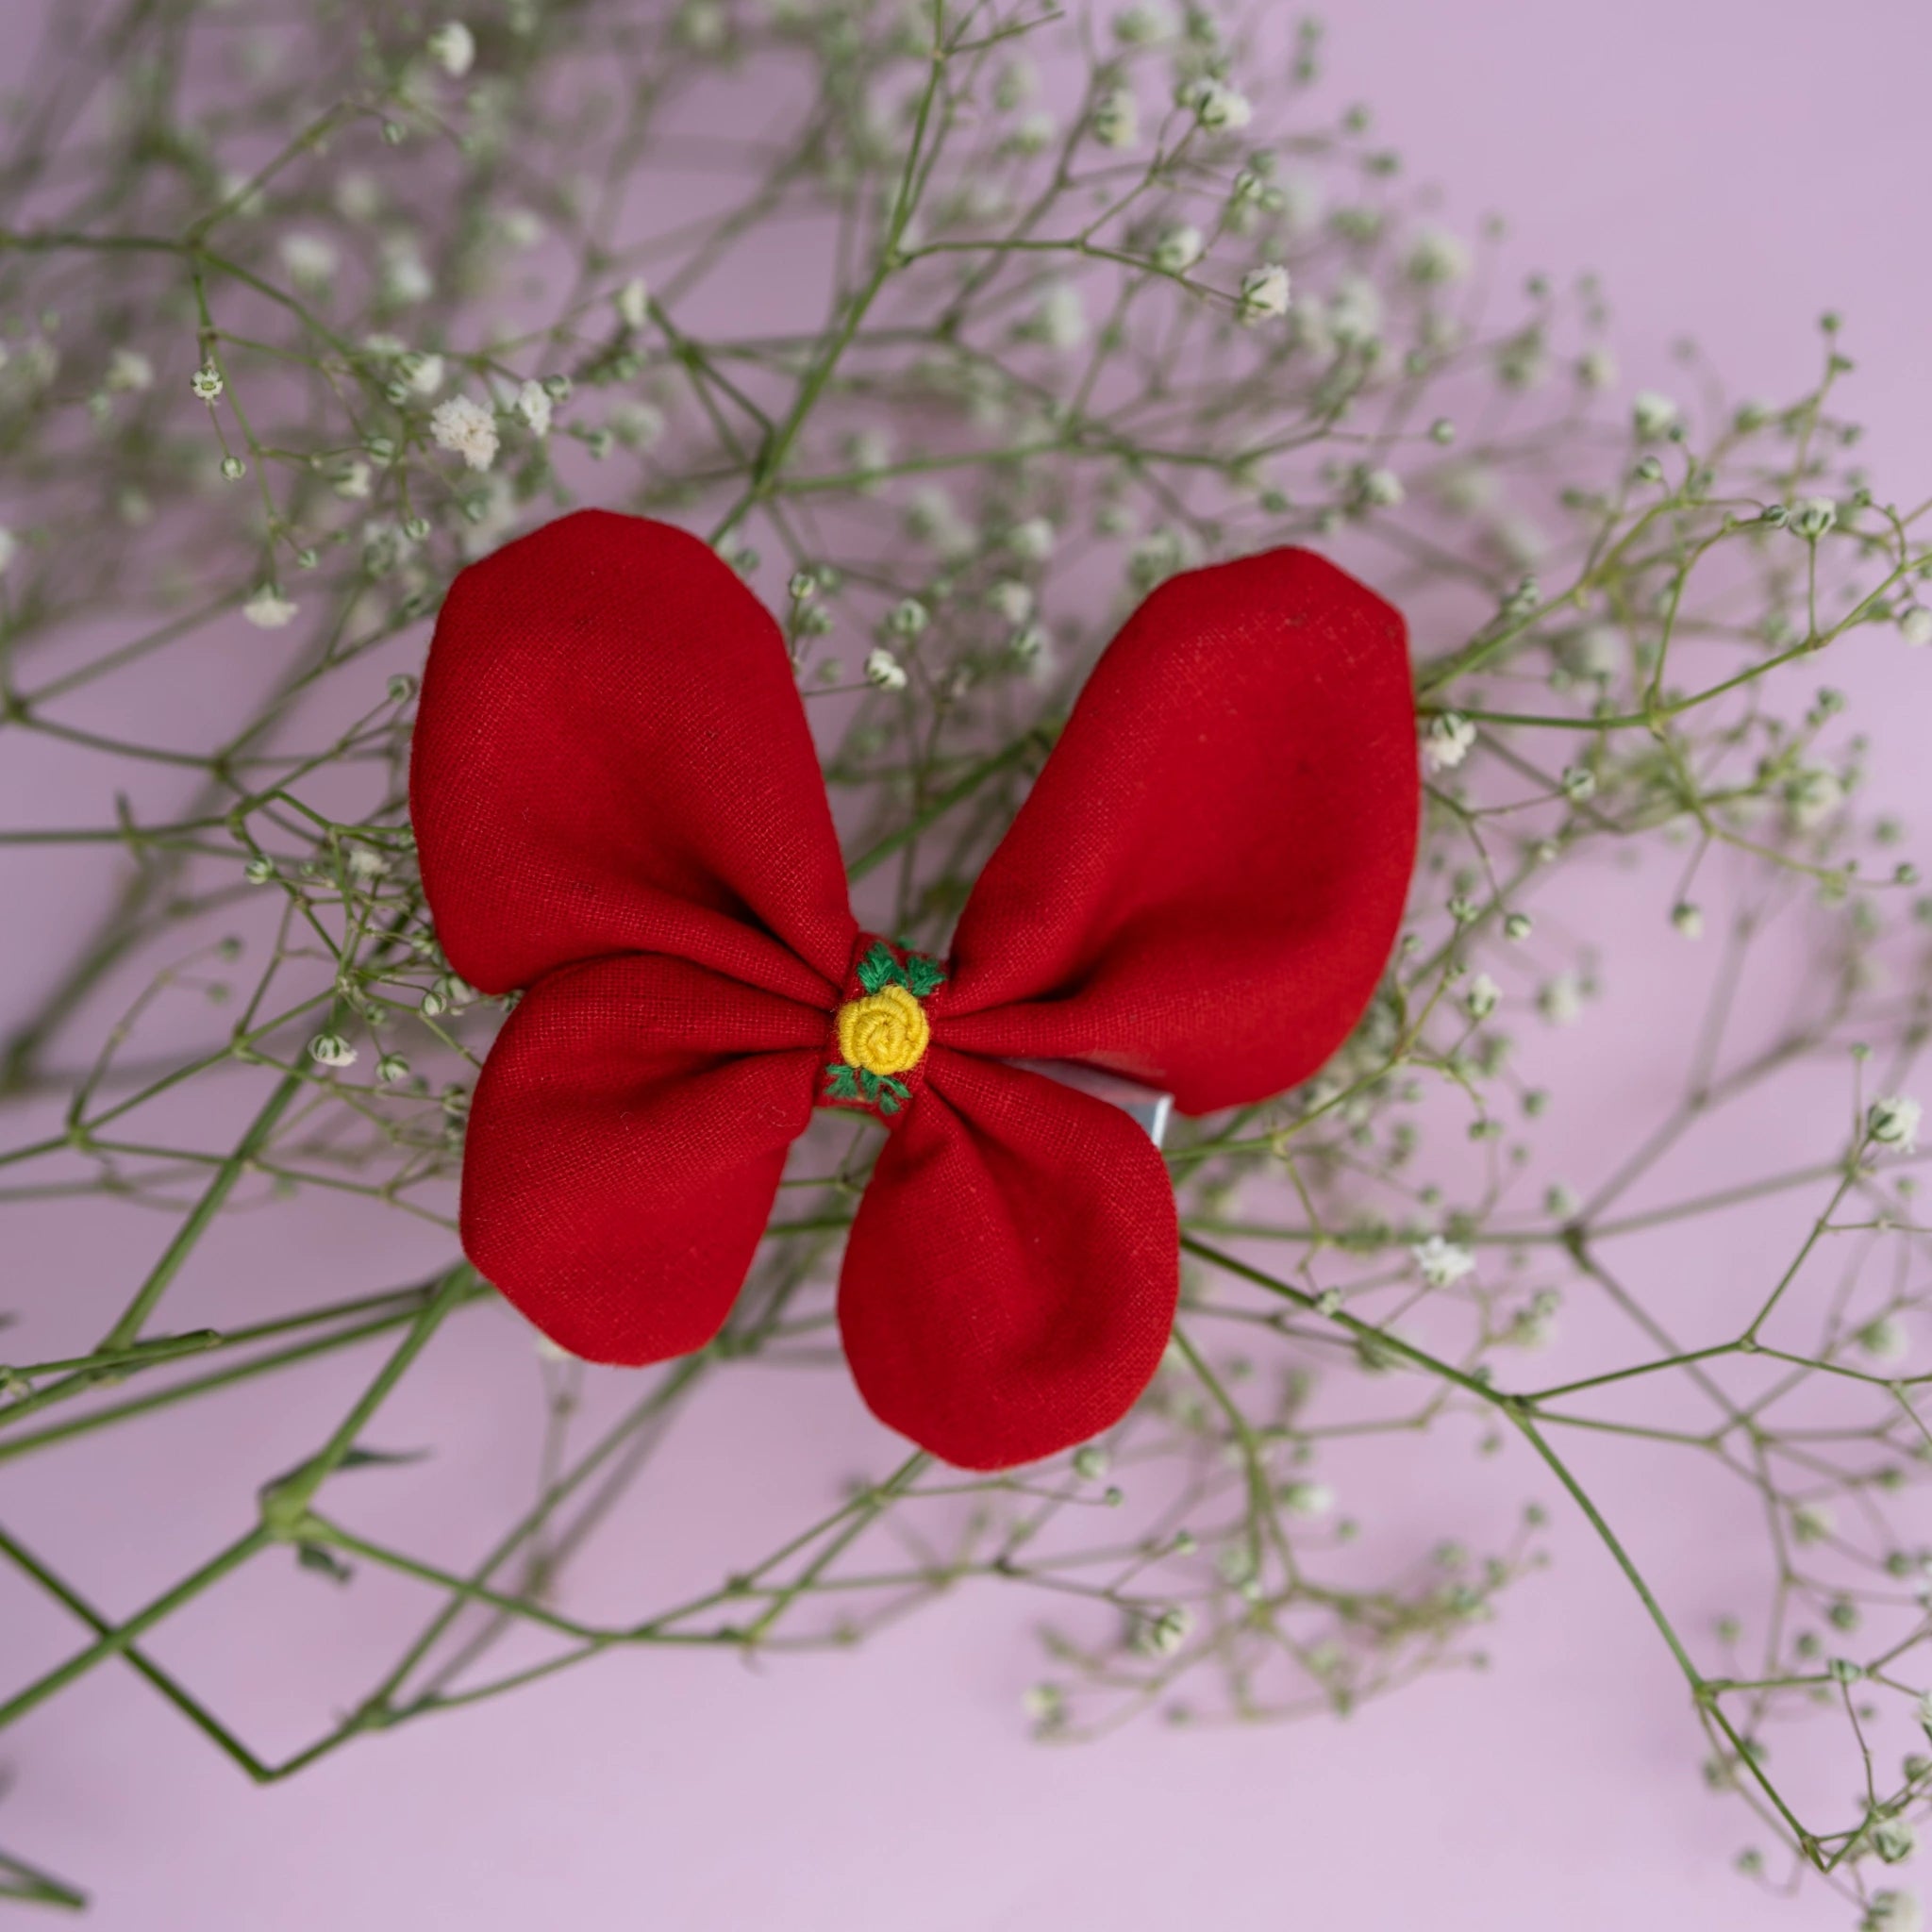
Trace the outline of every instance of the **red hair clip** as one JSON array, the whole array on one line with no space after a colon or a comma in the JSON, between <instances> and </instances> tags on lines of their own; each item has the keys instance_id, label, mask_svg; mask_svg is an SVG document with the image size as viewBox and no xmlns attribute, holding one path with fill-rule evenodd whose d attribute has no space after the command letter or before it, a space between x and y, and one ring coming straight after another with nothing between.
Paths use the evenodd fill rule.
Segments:
<instances>
[{"instance_id":1,"label":"red hair clip","mask_svg":"<svg viewBox=\"0 0 1932 1932\"><path fill-rule=\"evenodd\" d=\"M583 510L508 545L458 575L440 617L424 683L410 788L425 893L451 969L487 994L526 990L487 1059L471 1108L460 1210L463 1245L479 1271L549 1337L588 1359L639 1365L702 1348L720 1331L764 1233L788 1150L819 1106L867 1111L888 1129L842 1259L837 1311L851 1372L876 1416L940 1457L972 1469L1006 1468L1075 1445L1119 1421L1154 1375L1178 1296L1177 1219L1167 1167L1145 1133L1107 1102L1009 1062L1071 1059L1170 1091L1187 1114L1262 1100L1308 1077L1342 1041L1368 1002L1391 946L1414 858L1418 806L1412 699L1402 620L1387 604L1318 557L1286 548L1176 576L1151 593L1100 658L1032 791L973 890L945 958L912 953L856 927L824 786L779 628L736 575L698 539L656 522Z\"/></svg>"}]
</instances>

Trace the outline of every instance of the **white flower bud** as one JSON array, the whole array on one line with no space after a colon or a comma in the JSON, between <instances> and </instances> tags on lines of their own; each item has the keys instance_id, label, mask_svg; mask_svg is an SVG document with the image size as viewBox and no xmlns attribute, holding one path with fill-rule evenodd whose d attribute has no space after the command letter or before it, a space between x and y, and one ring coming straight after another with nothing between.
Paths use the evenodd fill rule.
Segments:
<instances>
[{"instance_id":1,"label":"white flower bud","mask_svg":"<svg viewBox=\"0 0 1932 1932\"><path fill-rule=\"evenodd\" d=\"M1459 282L1467 277L1471 265L1469 251L1460 239L1443 230L1431 227L1423 229L1413 243L1405 266L1409 279L1425 286Z\"/></svg>"},{"instance_id":2,"label":"white flower bud","mask_svg":"<svg viewBox=\"0 0 1932 1932\"><path fill-rule=\"evenodd\" d=\"M517 411L534 435L540 438L547 436L551 427L553 408L551 397L544 386L534 380L526 380L520 386L516 405Z\"/></svg>"},{"instance_id":3,"label":"white flower bud","mask_svg":"<svg viewBox=\"0 0 1932 1932\"><path fill-rule=\"evenodd\" d=\"M1279 1492L1279 1501L1290 1515L1306 1518L1318 1517L1331 1512L1335 1504L1334 1492L1328 1485L1311 1481L1298 1481L1286 1485Z\"/></svg>"},{"instance_id":4,"label":"white flower bud","mask_svg":"<svg viewBox=\"0 0 1932 1932\"><path fill-rule=\"evenodd\" d=\"M1874 1850L1882 1861L1889 1864L1900 1863L1911 1856L1917 1845L1915 1831L1908 1820L1901 1816L1885 1816L1874 1821L1870 1829L1870 1839Z\"/></svg>"},{"instance_id":5,"label":"white flower bud","mask_svg":"<svg viewBox=\"0 0 1932 1932\"><path fill-rule=\"evenodd\" d=\"M338 249L325 238L296 231L284 236L277 246L283 264L292 281L308 289L324 290L331 282L340 264Z\"/></svg>"},{"instance_id":6,"label":"white flower bud","mask_svg":"<svg viewBox=\"0 0 1932 1932\"><path fill-rule=\"evenodd\" d=\"M1360 479L1360 494L1363 504L1377 508L1394 508L1406 500L1404 487L1394 472L1386 468L1377 468L1368 471Z\"/></svg>"},{"instance_id":7,"label":"white flower bud","mask_svg":"<svg viewBox=\"0 0 1932 1932\"><path fill-rule=\"evenodd\" d=\"M1869 1137L1876 1144L1906 1153L1916 1152L1916 1138L1923 1117L1922 1104L1909 1096L1894 1095L1874 1099L1868 1110L1866 1125Z\"/></svg>"},{"instance_id":8,"label":"white flower bud","mask_svg":"<svg viewBox=\"0 0 1932 1932\"><path fill-rule=\"evenodd\" d=\"M1444 712L1429 720L1423 741L1423 757L1428 768L1435 771L1456 768L1461 764L1475 741L1476 730L1473 723L1456 712Z\"/></svg>"},{"instance_id":9,"label":"white flower bud","mask_svg":"<svg viewBox=\"0 0 1932 1932\"><path fill-rule=\"evenodd\" d=\"M987 601L990 608L1008 623L1016 625L1024 624L1032 616L1035 607L1035 595L1030 586L1015 579L1001 579L991 586L987 594Z\"/></svg>"},{"instance_id":10,"label":"white flower bud","mask_svg":"<svg viewBox=\"0 0 1932 1932\"><path fill-rule=\"evenodd\" d=\"M1577 380L1587 389L1602 391L1613 386L1617 378L1617 367L1614 357L1605 348L1593 347L1579 357L1576 366Z\"/></svg>"},{"instance_id":11,"label":"white flower bud","mask_svg":"<svg viewBox=\"0 0 1932 1932\"><path fill-rule=\"evenodd\" d=\"M1567 1026L1574 1024L1581 1017L1583 997L1581 985L1574 974L1563 973L1554 976L1540 989L1537 997L1538 1009L1551 1024Z\"/></svg>"},{"instance_id":12,"label":"white flower bud","mask_svg":"<svg viewBox=\"0 0 1932 1932\"><path fill-rule=\"evenodd\" d=\"M1264 264L1249 271L1242 276L1236 307L1237 321L1248 325L1285 316L1290 307L1291 290L1288 271L1281 264Z\"/></svg>"},{"instance_id":13,"label":"white flower bud","mask_svg":"<svg viewBox=\"0 0 1932 1932\"><path fill-rule=\"evenodd\" d=\"M1155 1616L1140 1623L1135 1633L1136 1646L1148 1656L1170 1657L1181 1649L1192 1626L1192 1615L1184 1605L1164 1608Z\"/></svg>"},{"instance_id":14,"label":"white flower bud","mask_svg":"<svg viewBox=\"0 0 1932 1932\"><path fill-rule=\"evenodd\" d=\"M1877 1361L1898 1361L1909 1352L1909 1339L1904 1325L1891 1316L1882 1316L1867 1324L1857 1331L1856 1339L1860 1349Z\"/></svg>"},{"instance_id":15,"label":"white flower bud","mask_svg":"<svg viewBox=\"0 0 1932 1932\"><path fill-rule=\"evenodd\" d=\"M649 319L649 296L647 284L642 277L632 277L620 288L613 298L613 305L620 323L629 330L642 330Z\"/></svg>"},{"instance_id":16,"label":"white flower bud","mask_svg":"<svg viewBox=\"0 0 1932 1932\"><path fill-rule=\"evenodd\" d=\"M1440 1235L1434 1235L1409 1251L1425 1283L1432 1287L1446 1287L1472 1274L1476 1266L1474 1257L1468 1249L1449 1242Z\"/></svg>"},{"instance_id":17,"label":"white flower bud","mask_svg":"<svg viewBox=\"0 0 1932 1932\"><path fill-rule=\"evenodd\" d=\"M263 584L255 591L242 606L242 614L250 624L266 630L279 629L288 625L296 615L298 607L292 602L283 597L274 584Z\"/></svg>"},{"instance_id":18,"label":"white flower bud","mask_svg":"<svg viewBox=\"0 0 1932 1932\"><path fill-rule=\"evenodd\" d=\"M1181 275L1199 261L1205 252L1205 243L1199 229L1190 225L1176 225L1162 231L1154 246L1151 258L1157 268L1173 275Z\"/></svg>"},{"instance_id":19,"label":"white flower bud","mask_svg":"<svg viewBox=\"0 0 1932 1932\"><path fill-rule=\"evenodd\" d=\"M430 35L425 44L430 57L452 78L460 78L467 75L474 63L476 49L474 35L466 25L458 21L444 24Z\"/></svg>"},{"instance_id":20,"label":"white flower bud","mask_svg":"<svg viewBox=\"0 0 1932 1932\"><path fill-rule=\"evenodd\" d=\"M1838 521L1837 504L1829 497L1812 496L1800 499L1791 511L1788 526L1803 540L1815 541L1830 531Z\"/></svg>"},{"instance_id":21,"label":"white flower bud","mask_svg":"<svg viewBox=\"0 0 1932 1932\"><path fill-rule=\"evenodd\" d=\"M1008 532L1007 542L1009 549L1026 561L1042 562L1052 556L1057 535L1052 523L1044 516L1034 516L1024 521Z\"/></svg>"},{"instance_id":22,"label":"white flower bud","mask_svg":"<svg viewBox=\"0 0 1932 1932\"><path fill-rule=\"evenodd\" d=\"M1138 104L1131 91L1124 87L1110 90L1100 97L1092 111L1090 124L1094 139L1107 148L1120 149L1132 145L1139 134Z\"/></svg>"},{"instance_id":23,"label":"white flower bud","mask_svg":"<svg viewBox=\"0 0 1932 1932\"><path fill-rule=\"evenodd\" d=\"M1673 400L1656 391L1640 391L1633 403L1633 422L1638 438L1646 441L1666 436L1678 419L1678 408Z\"/></svg>"},{"instance_id":24,"label":"white flower bud","mask_svg":"<svg viewBox=\"0 0 1932 1932\"><path fill-rule=\"evenodd\" d=\"M126 347L117 347L112 351L103 385L112 391L144 391L152 387L154 379L153 366L148 358L140 352Z\"/></svg>"},{"instance_id":25,"label":"white flower bud","mask_svg":"<svg viewBox=\"0 0 1932 1932\"><path fill-rule=\"evenodd\" d=\"M1191 110L1202 127L1210 131L1238 130L1248 125L1253 114L1252 105L1244 96L1216 79L1201 79L1188 84L1177 93L1176 106Z\"/></svg>"}]
</instances>

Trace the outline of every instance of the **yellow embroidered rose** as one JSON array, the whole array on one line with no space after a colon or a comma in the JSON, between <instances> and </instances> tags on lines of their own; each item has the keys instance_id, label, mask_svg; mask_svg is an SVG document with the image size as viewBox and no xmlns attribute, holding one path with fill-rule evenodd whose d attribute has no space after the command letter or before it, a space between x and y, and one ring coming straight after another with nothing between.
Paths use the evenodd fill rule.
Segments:
<instances>
[{"instance_id":1,"label":"yellow embroidered rose","mask_svg":"<svg viewBox=\"0 0 1932 1932\"><path fill-rule=\"evenodd\" d=\"M846 1063L880 1076L901 1074L916 1066L927 1049L930 1026L920 1001L906 987L889 983L875 992L844 1005L837 1014L836 1028L840 1050Z\"/></svg>"}]
</instances>

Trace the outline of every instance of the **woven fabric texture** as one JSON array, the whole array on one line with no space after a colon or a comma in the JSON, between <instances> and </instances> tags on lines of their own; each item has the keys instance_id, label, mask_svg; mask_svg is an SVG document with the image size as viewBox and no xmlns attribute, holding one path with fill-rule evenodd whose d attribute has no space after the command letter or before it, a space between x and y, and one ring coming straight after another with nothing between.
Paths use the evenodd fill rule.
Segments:
<instances>
[{"instance_id":1,"label":"woven fabric texture","mask_svg":"<svg viewBox=\"0 0 1932 1932\"><path fill-rule=\"evenodd\" d=\"M1150 596L1104 653L1030 794L967 901L942 984L919 1008L930 1029L852 1227L840 1281L839 1323L856 1384L879 1419L955 1465L1007 1468L1085 1441L1124 1416L1156 1371L1171 1331L1179 1282L1174 1203L1163 1159L1124 1113L1006 1059L1080 1059L1171 1090L1186 1113L1262 1100L1312 1074L1359 1018L1390 953L1414 860L1418 806L1413 709L1403 623L1386 603L1315 556L1285 549L1176 576ZM726 1319L765 1228L790 1145L809 1123L867 946L851 913L828 803L780 631L708 546L664 524L581 510L508 545L458 577L436 625L411 762L411 807L428 904L451 968L488 994L525 990L486 1063L472 1104L460 1208L465 1252L509 1300L561 1346L592 1360L640 1365L706 1346Z\"/></svg>"}]
</instances>

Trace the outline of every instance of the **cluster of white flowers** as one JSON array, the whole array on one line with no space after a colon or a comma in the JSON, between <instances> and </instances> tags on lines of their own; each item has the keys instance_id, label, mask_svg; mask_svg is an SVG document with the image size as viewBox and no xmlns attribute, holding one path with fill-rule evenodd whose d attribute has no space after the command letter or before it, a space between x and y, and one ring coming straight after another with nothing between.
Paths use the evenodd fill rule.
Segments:
<instances>
[{"instance_id":1,"label":"cluster of white flowers","mask_svg":"<svg viewBox=\"0 0 1932 1932\"><path fill-rule=\"evenodd\" d=\"M870 652L865 662L864 673L867 681L878 689L890 691L906 690L908 680L908 671L892 652L880 645Z\"/></svg>"},{"instance_id":2,"label":"cluster of white flowers","mask_svg":"<svg viewBox=\"0 0 1932 1932\"><path fill-rule=\"evenodd\" d=\"M430 432L438 446L459 456L472 470L486 471L492 465L499 449L499 436L492 412L467 396L457 395L439 404L430 416Z\"/></svg>"}]
</instances>

